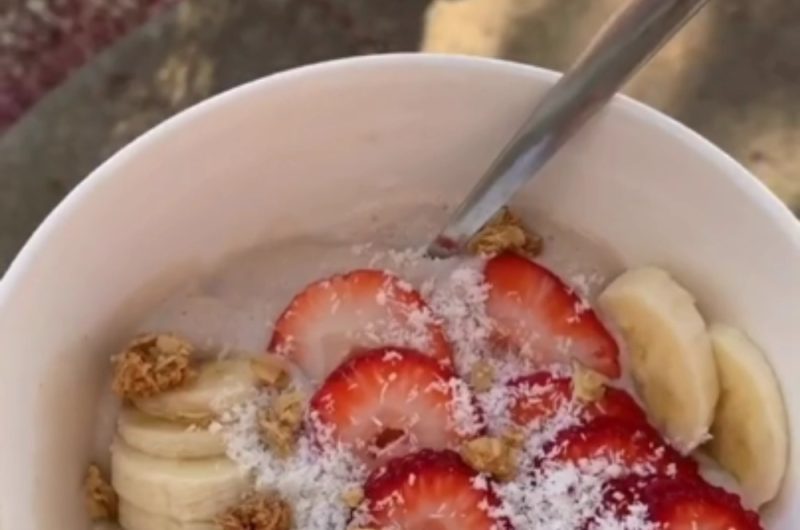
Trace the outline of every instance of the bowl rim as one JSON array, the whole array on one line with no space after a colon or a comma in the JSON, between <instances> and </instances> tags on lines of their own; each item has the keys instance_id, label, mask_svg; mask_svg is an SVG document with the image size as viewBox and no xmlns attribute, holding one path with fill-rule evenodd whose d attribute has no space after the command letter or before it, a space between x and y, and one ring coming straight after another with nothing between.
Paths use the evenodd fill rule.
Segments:
<instances>
[{"instance_id":1,"label":"bowl rim","mask_svg":"<svg viewBox=\"0 0 800 530\"><path fill-rule=\"evenodd\" d=\"M164 120L124 146L91 172L49 213L23 245L0 280L0 313L11 300L15 288L23 283L26 274L40 258L61 225L70 218L79 214L85 204L104 187L117 185L121 181L114 178L119 169L135 159L152 144L167 141L174 135L225 110L226 106L257 92L271 90L319 76L346 74L350 71L391 68L426 67L447 68L460 71L477 70L483 75L502 74L520 76L548 85L554 84L561 74L546 68L498 59L460 55L406 52L349 57L306 65L275 73L231 88L198 103ZM784 233L794 246L800 249L800 222L786 205L762 182L731 156L703 136L669 116L624 94L618 94L607 104L612 114L627 115L647 127L658 129L714 162L732 185L740 189L771 219L775 229Z\"/></svg>"}]
</instances>

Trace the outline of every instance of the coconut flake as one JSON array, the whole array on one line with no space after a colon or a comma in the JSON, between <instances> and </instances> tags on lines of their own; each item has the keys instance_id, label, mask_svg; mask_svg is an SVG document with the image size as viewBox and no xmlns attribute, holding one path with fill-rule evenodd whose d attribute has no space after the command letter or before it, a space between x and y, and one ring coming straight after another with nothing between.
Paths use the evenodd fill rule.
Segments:
<instances>
[{"instance_id":1,"label":"coconut flake","mask_svg":"<svg viewBox=\"0 0 800 530\"><path fill-rule=\"evenodd\" d=\"M261 443L258 431L258 410L266 406L273 397L268 393L263 393L258 399L238 405L225 413L221 420L228 457L253 475L256 489L278 491L293 507L297 528L305 530L342 530L346 528L350 515L350 509L341 499L342 492L361 485L366 477L367 470L352 453L332 443L324 442L325 431L322 425L305 431L299 438L295 453L287 459L281 459L270 453ZM323 444L317 444L307 433L311 430L323 437ZM308 421L315 422L312 416Z\"/></svg>"}]
</instances>

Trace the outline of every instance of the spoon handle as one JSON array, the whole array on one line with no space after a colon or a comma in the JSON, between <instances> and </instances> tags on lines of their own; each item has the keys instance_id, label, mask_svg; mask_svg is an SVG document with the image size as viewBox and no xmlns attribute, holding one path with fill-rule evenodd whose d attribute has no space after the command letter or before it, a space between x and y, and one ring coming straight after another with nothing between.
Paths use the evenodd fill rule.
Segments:
<instances>
[{"instance_id":1,"label":"spoon handle","mask_svg":"<svg viewBox=\"0 0 800 530\"><path fill-rule=\"evenodd\" d=\"M447 257L461 250L468 240L506 204L517 190L539 171L567 140L610 99L631 75L641 66L709 0L631 0L606 25L579 59L544 96L522 127L495 160L461 205L455 210L446 226L427 249L430 256Z\"/></svg>"}]
</instances>

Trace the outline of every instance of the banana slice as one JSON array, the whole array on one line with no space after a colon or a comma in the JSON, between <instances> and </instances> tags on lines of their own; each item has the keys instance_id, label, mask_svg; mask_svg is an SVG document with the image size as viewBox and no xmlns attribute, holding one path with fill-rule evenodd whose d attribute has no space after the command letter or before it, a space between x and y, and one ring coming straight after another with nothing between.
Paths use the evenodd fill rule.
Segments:
<instances>
[{"instance_id":1,"label":"banana slice","mask_svg":"<svg viewBox=\"0 0 800 530\"><path fill-rule=\"evenodd\" d=\"M126 408L121 411L118 420L118 434L130 447L156 457L169 458L201 458L219 456L225 454L225 445L221 432L217 431L213 432L204 426L182 422L169 421L153 417L133 408Z\"/></svg>"},{"instance_id":2,"label":"banana slice","mask_svg":"<svg viewBox=\"0 0 800 530\"><path fill-rule=\"evenodd\" d=\"M123 499L120 499L118 507L118 516L121 527L125 530L219 530L217 526L211 522L183 522L172 519L166 516L150 513L138 507Z\"/></svg>"},{"instance_id":3,"label":"banana slice","mask_svg":"<svg viewBox=\"0 0 800 530\"><path fill-rule=\"evenodd\" d=\"M112 486L121 498L150 513L166 516L179 522L208 521L238 501L250 488L248 477L232 462L225 457L204 459L180 460L157 458L133 449L118 438L113 443L111 449L111 466Z\"/></svg>"},{"instance_id":4,"label":"banana slice","mask_svg":"<svg viewBox=\"0 0 800 530\"><path fill-rule=\"evenodd\" d=\"M715 325L709 330L718 369L721 391L714 421L711 427L712 438L707 447L711 455L724 468L736 477L739 482L745 503L755 508L774 498L778 492L787 467L788 451L788 431L786 413L778 381L763 354L742 332L729 326Z\"/></svg>"},{"instance_id":5,"label":"banana slice","mask_svg":"<svg viewBox=\"0 0 800 530\"><path fill-rule=\"evenodd\" d=\"M251 361L246 359L207 362L200 367L196 378L189 385L151 397L134 400L134 406L149 415L171 420L197 421L210 419L218 412L235 404L246 400L255 394L258 379L251 367Z\"/></svg>"},{"instance_id":6,"label":"banana slice","mask_svg":"<svg viewBox=\"0 0 800 530\"><path fill-rule=\"evenodd\" d=\"M598 301L600 306L619 328L628 347L632 377L650 418L666 437L682 451L688 452L707 439L719 393L715 362L705 323L696 307L692 296L663 270L651 266L625 272L611 283L600 295Z\"/></svg>"}]
</instances>

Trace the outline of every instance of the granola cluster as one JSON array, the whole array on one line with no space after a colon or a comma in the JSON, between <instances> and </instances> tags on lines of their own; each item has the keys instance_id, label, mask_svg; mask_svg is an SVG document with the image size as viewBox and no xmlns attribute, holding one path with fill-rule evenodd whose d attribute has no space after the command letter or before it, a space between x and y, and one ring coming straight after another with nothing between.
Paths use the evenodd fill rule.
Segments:
<instances>
[{"instance_id":1,"label":"granola cluster","mask_svg":"<svg viewBox=\"0 0 800 530\"><path fill-rule=\"evenodd\" d=\"M462 456L467 463L478 471L489 474L502 481L510 480L517 474L517 465L518 447L511 439L483 436L466 442L462 448Z\"/></svg>"},{"instance_id":2,"label":"granola cluster","mask_svg":"<svg viewBox=\"0 0 800 530\"><path fill-rule=\"evenodd\" d=\"M508 250L530 257L534 257L540 253L542 248L542 241L541 237L525 228L520 219L507 208L503 208L491 221L481 229L468 244L469 251L480 256L492 256Z\"/></svg>"},{"instance_id":3,"label":"granola cluster","mask_svg":"<svg viewBox=\"0 0 800 530\"><path fill-rule=\"evenodd\" d=\"M220 530L292 530L294 518L290 505L275 493L267 493L249 497L239 504L229 509L219 516L215 522Z\"/></svg>"},{"instance_id":4,"label":"granola cluster","mask_svg":"<svg viewBox=\"0 0 800 530\"><path fill-rule=\"evenodd\" d=\"M471 367L469 375L469 382L474 391L481 393L486 392L491 389L495 381L495 371L492 364L484 360L477 360Z\"/></svg>"},{"instance_id":5,"label":"granola cluster","mask_svg":"<svg viewBox=\"0 0 800 530\"><path fill-rule=\"evenodd\" d=\"M595 401L601 398L605 391L606 379L600 374L581 365L576 363L574 369L572 377L573 391L576 398L582 401L587 402Z\"/></svg>"},{"instance_id":6,"label":"granola cluster","mask_svg":"<svg viewBox=\"0 0 800 530\"><path fill-rule=\"evenodd\" d=\"M251 368L260 381L265 385L280 390L285 390L291 382L291 378L287 363L283 358L273 354L262 355L251 361Z\"/></svg>"},{"instance_id":7,"label":"granola cluster","mask_svg":"<svg viewBox=\"0 0 800 530\"><path fill-rule=\"evenodd\" d=\"M88 511L92 520L111 520L115 518L117 513L117 496L110 484L103 476L98 466L92 463L88 468L84 483L85 498Z\"/></svg>"},{"instance_id":8,"label":"granola cluster","mask_svg":"<svg viewBox=\"0 0 800 530\"><path fill-rule=\"evenodd\" d=\"M113 357L114 371L112 390L123 399L133 399L150 397L181 386L193 378L194 372L190 364L190 357L193 352L193 347L187 340L169 334L147 335L136 338L120 353Z\"/></svg>"},{"instance_id":9,"label":"granola cluster","mask_svg":"<svg viewBox=\"0 0 800 530\"><path fill-rule=\"evenodd\" d=\"M294 451L302 422L304 397L302 393L296 390L290 390L279 395L274 399L270 406L260 412L259 423L262 442L277 455L283 458L290 456Z\"/></svg>"}]
</instances>

